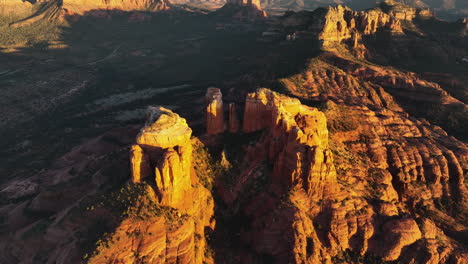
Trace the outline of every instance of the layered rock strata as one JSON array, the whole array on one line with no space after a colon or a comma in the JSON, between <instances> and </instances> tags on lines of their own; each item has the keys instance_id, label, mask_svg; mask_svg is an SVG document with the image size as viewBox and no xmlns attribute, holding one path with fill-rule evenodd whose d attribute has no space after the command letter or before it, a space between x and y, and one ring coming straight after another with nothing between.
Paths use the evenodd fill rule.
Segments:
<instances>
[{"instance_id":1,"label":"layered rock strata","mask_svg":"<svg viewBox=\"0 0 468 264\"><path fill-rule=\"evenodd\" d=\"M363 12L356 12L344 6L338 5L338 6L329 8L322 22L319 39L323 41L323 46L330 46L334 43L339 43L345 40L359 40L360 36L373 34L380 30L385 30L395 34L402 34L403 32L400 21L396 17L378 10L371 10Z\"/></svg>"},{"instance_id":2,"label":"layered rock strata","mask_svg":"<svg viewBox=\"0 0 468 264\"><path fill-rule=\"evenodd\" d=\"M171 263L205 263L211 261L211 257L205 255L206 242L205 237L205 229L214 229L213 210L213 199L209 191L200 185L192 167L192 144L190 139L192 132L183 118L169 110L162 107L150 107L146 124L140 131L137 137L137 144L131 147L130 155L132 174L131 181L136 184L144 181L148 183L145 188L144 195L140 195L133 208L128 209L137 212L138 217L130 215L121 222L114 232L107 237L107 245L99 246L90 260L90 263L128 262ZM159 214L154 210L162 210Z\"/></svg>"},{"instance_id":3,"label":"layered rock strata","mask_svg":"<svg viewBox=\"0 0 468 264\"><path fill-rule=\"evenodd\" d=\"M357 81L344 78L332 93L340 97L331 99L324 108L324 112L302 105L299 100L287 97L263 88L247 96L244 111L242 133L263 131L260 140L247 148L245 169L238 178L239 183L228 190L220 189L221 196L228 205L236 204L236 200L242 200L243 212L251 221L242 238L246 246L254 249L255 254L268 255L278 263L334 263L345 260L340 257L345 251L360 255L374 256L386 261L399 261L403 263L437 263L448 261L459 263L464 256L457 243L447 243L451 239L444 234L441 223L435 225L427 216L437 211L439 201L450 199L462 204L467 194L462 179L467 166L466 157L468 150L464 144L449 136L442 130L424 121L409 118L388 93L374 86L357 85ZM247 202L242 194L248 191L244 186L263 174L270 178L271 183ZM331 73L310 75L316 77L321 76L325 80L312 82L327 85ZM262 162L269 164L268 172L262 171ZM375 105L372 110L363 105Z\"/></svg>"},{"instance_id":4,"label":"layered rock strata","mask_svg":"<svg viewBox=\"0 0 468 264\"><path fill-rule=\"evenodd\" d=\"M256 92L247 95L244 114L243 131L247 133L254 132L265 128L270 131L264 143L267 148L268 159L273 166L273 180L280 186L292 187L298 185L303 187L311 197L322 197L324 191L329 187L331 191L336 181L336 174L333 162L333 155L328 148L328 134L326 118L324 114L316 109L302 105L299 100L280 95L267 89L261 89Z\"/></svg>"},{"instance_id":5,"label":"layered rock strata","mask_svg":"<svg viewBox=\"0 0 468 264\"><path fill-rule=\"evenodd\" d=\"M161 107L149 107L148 118L146 125L141 130L137 138L137 145L132 147L131 155L132 169L132 182L139 182L150 176L154 178L156 186L155 190L158 196L160 204L166 206L170 206L182 210L189 208L192 201L188 198L192 189L190 176L191 170L192 148L190 140L192 131L188 126L185 120L176 114L169 110Z\"/></svg>"}]
</instances>

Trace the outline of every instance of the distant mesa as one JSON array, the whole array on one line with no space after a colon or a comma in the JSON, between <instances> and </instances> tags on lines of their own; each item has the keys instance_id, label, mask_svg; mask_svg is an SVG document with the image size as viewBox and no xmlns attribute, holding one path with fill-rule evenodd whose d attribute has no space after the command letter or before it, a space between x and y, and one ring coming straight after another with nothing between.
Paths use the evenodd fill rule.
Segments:
<instances>
[{"instance_id":1,"label":"distant mesa","mask_svg":"<svg viewBox=\"0 0 468 264\"><path fill-rule=\"evenodd\" d=\"M221 8L215 12L217 15L225 17L231 17L235 19L244 20L253 20L265 18L267 17L267 13L261 9L261 5L259 0L228 0L226 4Z\"/></svg>"},{"instance_id":2,"label":"distant mesa","mask_svg":"<svg viewBox=\"0 0 468 264\"><path fill-rule=\"evenodd\" d=\"M110 11L148 11L157 12L171 10L172 4L167 0L45 0L32 2L17 0L0 0L0 14L14 13L25 18L11 24L12 27L20 27L29 25L39 21L46 20L51 21L62 18L66 15L82 15L92 11L93 15L98 16L102 15L102 12L108 13Z\"/></svg>"},{"instance_id":3,"label":"distant mesa","mask_svg":"<svg viewBox=\"0 0 468 264\"><path fill-rule=\"evenodd\" d=\"M229 4L232 4L240 6L255 6L259 9L261 9L260 1L258 0L227 0L228 5Z\"/></svg>"},{"instance_id":4,"label":"distant mesa","mask_svg":"<svg viewBox=\"0 0 468 264\"><path fill-rule=\"evenodd\" d=\"M163 11L171 9L171 4L166 0L63 0L63 9L67 11L67 12L80 13L80 14L90 10L100 9L109 10L113 10L113 9L125 11L131 11L135 10L146 11Z\"/></svg>"}]
</instances>

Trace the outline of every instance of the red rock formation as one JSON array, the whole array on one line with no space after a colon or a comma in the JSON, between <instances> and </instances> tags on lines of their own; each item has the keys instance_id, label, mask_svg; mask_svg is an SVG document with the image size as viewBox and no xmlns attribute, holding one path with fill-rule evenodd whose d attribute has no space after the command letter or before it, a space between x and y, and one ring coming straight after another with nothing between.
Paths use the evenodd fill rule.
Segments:
<instances>
[{"instance_id":1,"label":"red rock formation","mask_svg":"<svg viewBox=\"0 0 468 264\"><path fill-rule=\"evenodd\" d=\"M382 4L381 2L381 7L385 12L394 17L401 20L406 20L411 21L415 18L417 13L417 9L397 2L393 0L385 0Z\"/></svg>"},{"instance_id":2,"label":"red rock formation","mask_svg":"<svg viewBox=\"0 0 468 264\"><path fill-rule=\"evenodd\" d=\"M229 116L228 131L231 133L236 133L239 131L240 127L240 123L237 112L236 107L234 103L230 103L229 106Z\"/></svg>"},{"instance_id":3,"label":"red rock formation","mask_svg":"<svg viewBox=\"0 0 468 264\"><path fill-rule=\"evenodd\" d=\"M256 93L248 94L246 101L243 130L245 132L251 132L266 128L270 131L265 143L267 147L268 158L274 166L273 175L274 180L281 186L291 187L297 185L302 185L312 197L322 197L325 188L333 190L336 179L336 173L334 169L333 156L328 149L328 133L325 115L316 109L307 107L301 104L299 100L286 97L265 89L260 89Z\"/></svg>"},{"instance_id":4,"label":"red rock formation","mask_svg":"<svg viewBox=\"0 0 468 264\"><path fill-rule=\"evenodd\" d=\"M206 124L207 134L212 135L223 133L225 128L224 115L224 111L222 98L222 94L219 88L210 87L207 91L205 98L206 104Z\"/></svg>"},{"instance_id":5,"label":"red rock formation","mask_svg":"<svg viewBox=\"0 0 468 264\"><path fill-rule=\"evenodd\" d=\"M139 195L135 210L136 214L128 216L118 225L116 229L105 238L105 243L98 246L87 263L136 263L140 262L159 263L195 263L199 264L210 262L210 257L205 256L206 242L204 236L205 228L214 228L211 217L213 213L213 205L212 200L207 200L207 194L194 187L192 205L191 211L185 214L169 209L158 209L150 204L157 199L153 190L146 184L145 195ZM164 210L159 213L153 210Z\"/></svg>"},{"instance_id":6,"label":"red rock formation","mask_svg":"<svg viewBox=\"0 0 468 264\"><path fill-rule=\"evenodd\" d=\"M395 34L399 34L403 33L399 20L393 16L378 10L371 10L363 12L356 12L344 6L338 5L339 6L329 8L324 18L321 32L319 38L322 40L325 47L331 46L335 43L339 43L345 40L353 39L355 42L359 35L370 35L375 33L380 30L386 30Z\"/></svg>"},{"instance_id":7,"label":"red rock formation","mask_svg":"<svg viewBox=\"0 0 468 264\"><path fill-rule=\"evenodd\" d=\"M169 110L161 107L152 107L148 109L149 115L146 125L140 132L137 138L138 146L132 147L132 179L137 182L145 177L148 173L148 164L152 164L154 172L156 185L156 192L159 198L161 205L170 206L181 210L185 210L190 207L191 201L186 199L191 191L191 163L192 147L190 141L192 131L188 126L185 120Z\"/></svg>"},{"instance_id":8,"label":"red rock formation","mask_svg":"<svg viewBox=\"0 0 468 264\"><path fill-rule=\"evenodd\" d=\"M436 228L426 219L420 229L414 217L402 217L405 206L418 210L422 206L432 211L434 201L443 197L463 200L467 192L460 180L467 165L464 161L468 152L466 146L453 138L449 139L444 131L425 122L409 119L402 109L384 89L359 83L358 79L323 65L313 74L300 74L315 81L305 81L304 87L314 90L313 85L324 85L317 92L333 91L328 96L338 103L328 102L325 113L303 105L296 99L286 97L265 89L249 94L246 99L242 129L244 133L264 131L258 143L247 149L246 159L249 164L230 191L221 189L221 196L229 206L242 197L246 183L262 176L261 163L266 160L271 167L271 184L266 191L260 193L246 206L245 213L252 220L249 233L245 233L244 240L259 253L273 256L278 262L305 263L332 263L332 256L338 257L340 251L351 250L359 254L369 254L381 257L386 260L400 260L407 264L413 261L425 263L436 263L460 256L454 248L440 249L434 239ZM408 247L421 249L421 255L406 251ZM371 110L363 105L376 105L377 109ZM280 194L281 200L271 193ZM334 129L330 136L328 128Z\"/></svg>"},{"instance_id":9,"label":"red rock formation","mask_svg":"<svg viewBox=\"0 0 468 264\"><path fill-rule=\"evenodd\" d=\"M228 0L225 5L221 8L217 10L217 14L224 16L229 16L236 19L242 20L246 19L251 20L262 19L267 17L267 13L261 9L260 0Z\"/></svg>"},{"instance_id":10,"label":"red rock formation","mask_svg":"<svg viewBox=\"0 0 468 264\"><path fill-rule=\"evenodd\" d=\"M150 162L149 157L143 150L139 145L134 145L131 149L130 154L131 160L132 178L132 182L137 183L154 174L152 171L150 166L151 166Z\"/></svg>"},{"instance_id":11,"label":"red rock formation","mask_svg":"<svg viewBox=\"0 0 468 264\"><path fill-rule=\"evenodd\" d=\"M211 261L210 256L205 256L206 243L205 238L205 228L214 228L213 213L213 199L209 191L198 184L197 176L193 175L192 160L191 130L184 119L167 109L160 107L149 107L147 123L141 130L137 137L138 145L134 145L131 150L132 174L132 182L139 182L149 177L150 169L154 170L155 182L154 192L150 185L144 185L143 194L138 194L136 204L127 210L131 212L106 239L106 243L98 247L88 263L97 263L120 262L126 263L144 261L152 263L205 263Z\"/></svg>"},{"instance_id":12,"label":"red rock formation","mask_svg":"<svg viewBox=\"0 0 468 264\"><path fill-rule=\"evenodd\" d=\"M383 252L384 259L388 261L396 260L400 257L401 251L405 246L410 245L415 242L421 238L421 232L417 224L414 220L410 218L405 218L407 219L393 220L386 223L383 227L383 231L385 235L385 252Z\"/></svg>"}]
</instances>

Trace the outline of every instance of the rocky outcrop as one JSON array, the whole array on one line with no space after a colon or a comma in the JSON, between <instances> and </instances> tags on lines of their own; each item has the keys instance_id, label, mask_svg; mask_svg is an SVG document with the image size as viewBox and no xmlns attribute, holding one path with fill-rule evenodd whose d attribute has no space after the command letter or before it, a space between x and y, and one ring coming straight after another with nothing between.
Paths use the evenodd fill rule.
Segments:
<instances>
[{"instance_id":1,"label":"rocky outcrop","mask_svg":"<svg viewBox=\"0 0 468 264\"><path fill-rule=\"evenodd\" d=\"M392 0L386 0L380 4L383 11L396 18L402 20L412 21L416 16L417 14L417 9Z\"/></svg>"},{"instance_id":2,"label":"rocky outcrop","mask_svg":"<svg viewBox=\"0 0 468 264\"><path fill-rule=\"evenodd\" d=\"M206 126L207 134L212 135L223 133L225 128L224 113L223 103L222 98L222 94L219 88L208 87L205 97L206 105Z\"/></svg>"},{"instance_id":3,"label":"rocky outcrop","mask_svg":"<svg viewBox=\"0 0 468 264\"><path fill-rule=\"evenodd\" d=\"M378 10L371 10L363 12L359 12L353 11L347 7L339 5L338 6L329 8L323 20L323 24L319 39L323 41L323 46L330 46L334 43L339 43L345 40L354 40L359 39L361 35L369 35L374 34L378 31L383 30L396 34L400 34L403 33L400 22L396 17Z\"/></svg>"},{"instance_id":4,"label":"rocky outcrop","mask_svg":"<svg viewBox=\"0 0 468 264\"><path fill-rule=\"evenodd\" d=\"M132 174L131 178L132 182L136 183L140 182L146 178L151 176L155 174L154 173L151 168L151 164L148 156L139 145L133 145L130 152L131 162L131 174Z\"/></svg>"},{"instance_id":5,"label":"rocky outcrop","mask_svg":"<svg viewBox=\"0 0 468 264\"><path fill-rule=\"evenodd\" d=\"M254 6L258 8L259 9L261 9L260 0L227 0L227 3L230 4L241 6Z\"/></svg>"},{"instance_id":6,"label":"rocky outcrop","mask_svg":"<svg viewBox=\"0 0 468 264\"><path fill-rule=\"evenodd\" d=\"M217 15L225 17L231 17L235 19L242 20L255 20L262 19L267 17L267 13L261 9L260 0L227 0L225 5L221 8L216 11Z\"/></svg>"},{"instance_id":7,"label":"rocky outcrop","mask_svg":"<svg viewBox=\"0 0 468 264\"><path fill-rule=\"evenodd\" d=\"M273 180L280 186L288 188L299 185L304 188L311 197L322 197L324 192L333 190L336 180L336 174L333 162L333 156L328 147L328 131L326 126L327 122L324 114L316 109L302 105L299 100L280 95L267 89L261 89L256 92L247 95L244 116L243 131L248 133L264 129L270 130L264 141L268 155L268 159L273 165Z\"/></svg>"},{"instance_id":8,"label":"rocky outcrop","mask_svg":"<svg viewBox=\"0 0 468 264\"><path fill-rule=\"evenodd\" d=\"M130 188L131 192L124 192L127 199L134 202L125 213L125 217L118 225L113 232L109 233L96 243L97 247L89 259L87 263L136 263L140 262L159 263L210 263L211 259L204 253L207 246L205 238L205 230L215 228L212 221L213 209L213 202L202 189L193 188L192 205L191 211L183 214L179 211L172 208L158 206L153 203L157 198L155 193L149 185L136 185Z\"/></svg>"},{"instance_id":9,"label":"rocky outcrop","mask_svg":"<svg viewBox=\"0 0 468 264\"><path fill-rule=\"evenodd\" d=\"M264 89L247 95L244 112L242 131L248 134L258 131L264 131L257 143L247 148L245 168L230 191L219 188L221 196L227 205L236 204L236 199L247 205L243 212L250 221L249 230L244 230L243 242L258 254L268 255L280 263L335 263L341 259L340 252L350 251L354 254L371 255L389 261L436 263L459 258L456 243L443 249L437 239L448 239L431 220L418 218L419 214L414 211L423 210L422 216L436 210L438 201L446 199L462 202L466 196L466 191L461 180L467 165L465 161L468 150L463 143L447 136L443 130L425 121L410 118L386 90L378 85L359 81L364 78L321 64L314 73L301 73L302 78L311 78L304 81L303 91L310 99L311 91L316 100L328 100L322 111L302 105L299 100ZM248 183L262 177L270 177L271 184L249 201L242 197ZM411 87L421 86L438 88L432 84L413 79ZM262 162L267 162L269 170L262 170ZM444 93L434 93L434 97L442 97ZM335 57L334 62L343 67ZM281 238L289 242L280 243Z\"/></svg>"},{"instance_id":10,"label":"rocky outcrop","mask_svg":"<svg viewBox=\"0 0 468 264\"><path fill-rule=\"evenodd\" d=\"M125 213L127 217L120 223L113 233L109 234L105 239L105 244L98 246L88 263L129 262L172 263L203 263L210 262L211 257L205 255L206 244L205 235L205 229L214 229L213 211L214 206L212 197L208 190L198 184L198 179L192 167L192 144L190 139L192 131L188 126L185 120L170 110L160 107L149 107L147 123L140 131L137 137L137 144L131 147L132 181L136 184L137 196L124 198L135 202ZM154 184L154 189L148 185L139 186L143 180ZM153 182L149 176L154 176Z\"/></svg>"},{"instance_id":11,"label":"rocky outcrop","mask_svg":"<svg viewBox=\"0 0 468 264\"><path fill-rule=\"evenodd\" d=\"M463 254L458 252L456 243L442 250L440 244L444 236L426 220L418 226L414 221L418 215L425 216L430 215L440 228L447 219L458 219L458 214L447 217L434 217L434 212L440 210L445 211L449 203L463 204L466 199L466 188L461 181L467 168L466 159L468 152L466 145L448 134L443 130L427 121L412 117L405 111L413 111L419 102L430 103L441 103L445 105L461 105L460 111L466 111L462 103L446 94L438 84L419 79L418 75L385 69L362 65L358 67L354 62L344 60L339 55L335 56L313 66L311 72L302 72L302 88L284 80L285 88L297 96L327 103L322 108L326 115L338 174L338 183L346 189L350 188L362 197L368 197L366 201L359 201L349 197L356 209L351 209L346 201L341 206L336 205L313 221L320 221L321 226L329 224L331 236L336 238L337 245L380 256L388 260L398 259L401 263L419 262L424 263L438 263L446 261L450 258L458 258ZM377 75L383 78L395 78L395 81L383 82ZM362 247L356 247L356 236L361 240ZM419 255L413 252L412 248L417 248L424 252ZM355 220L351 215L353 210L359 213ZM385 243L381 243L379 238L389 238ZM440 199L449 202L444 205L439 204ZM360 226L359 221L365 221L366 227ZM456 220L452 220L452 226L458 226ZM297 84L299 76L292 76ZM444 227L447 232L453 232L451 228ZM326 250L333 253L333 245ZM390 220L397 215L399 220ZM434 236L438 236L439 242L435 241ZM403 204L409 211L401 208ZM406 214L412 218L401 217ZM412 102L406 106L404 102ZM333 197L341 197L340 193ZM357 187L366 182L365 186ZM355 238L351 239L353 233Z\"/></svg>"},{"instance_id":12,"label":"rocky outcrop","mask_svg":"<svg viewBox=\"0 0 468 264\"><path fill-rule=\"evenodd\" d=\"M404 247L412 244L421 238L421 232L417 224L414 220L410 218L405 219L393 220L387 222L383 227L383 231L385 234L385 248L386 252L383 252L384 257L385 260L390 261L396 260L400 257L401 251Z\"/></svg>"},{"instance_id":13,"label":"rocky outcrop","mask_svg":"<svg viewBox=\"0 0 468 264\"><path fill-rule=\"evenodd\" d=\"M138 145L133 146L131 154L132 168L132 180L136 183L149 176L149 167L154 172L156 187L156 191L161 205L174 207L183 211L190 207L191 201L188 197L191 191L191 165L192 147L190 141L192 131L188 126L185 120L176 114L169 110L161 107L150 107L148 111L148 119L146 124L140 132L137 138Z\"/></svg>"}]
</instances>

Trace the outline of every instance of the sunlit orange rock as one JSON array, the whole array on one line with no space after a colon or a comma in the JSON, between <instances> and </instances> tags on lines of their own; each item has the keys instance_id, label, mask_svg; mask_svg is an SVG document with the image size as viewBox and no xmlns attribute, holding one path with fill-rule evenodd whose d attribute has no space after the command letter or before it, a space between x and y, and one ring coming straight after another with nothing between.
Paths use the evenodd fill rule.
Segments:
<instances>
[{"instance_id":1,"label":"sunlit orange rock","mask_svg":"<svg viewBox=\"0 0 468 264\"><path fill-rule=\"evenodd\" d=\"M244 20L244 19L253 20L262 19L267 17L267 13L261 9L261 5L259 0L227 0L225 5L220 9L218 9L217 14L224 16L229 16L235 19Z\"/></svg>"},{"instance_id":2,"label":"sunlit orange rock","mask_svg":"<svg viewBox=\"0 0 468 264\"><path fill-rule=\"evenodd\" d=\"M158 197L148 184L145 189L144 194L140 195L132 214L127 217L106 237L106 241L98 245L94 253L87 263L137 263L143 261L150 263L166 263L197 264L208 263L212 261L210 257L205 255L207 244L205 237L205 229L213 228L210 220L213 213L213 201L194 187L193 194L193 210L187 214L181 214L180 212L162 208L155 212L151 204Z\"/></svg>"},{"instance_id":3,"label":"sunlit orange rock","mask_svg":"<svg viewBox=\"0 0 468 264\"><path fill-rule=\"evenodd\" d=\"M375 33L379 30L383 29L393 33L402 34L403 32L399 20L395 17L376 9L363 12L357 12L341 5L334 7L329 7L323 21L322 29L319 38L322 40L325 47L331 47L335 43L339 43L345 40L353 40L353 46L357 47L361 35L370 35Z\"/></svg>"},{"instance_id":4,"label":"sunlit orange rock","mask_svg":"<svg viewBox=\"0 0 468 264\"><path fill-rule=\"evenodd\" d=\"M115 10L130 11L134 10L153 11L162 11L170 9L170 4L165 0L63 0L62 8L66 11L72 14L82 14L85 12L92 10Z\"/></svg>"},{"instance_id":5,"label":"sunlit orange rock","mask_svg":"<svg viewBox=\"0 0 468 264\"><path fill-rule=\"evenodd\" d=\"M383 254L384 259L388 261L396 260L400 255L401 250L406 246L413 243L422 237L422 235L417 224L413 219L409 218L406 218L398 220L392 220L384 224L383 230L385 233L385 246Z\"/></svg>"},{"instance_id":6,"label":"sunlit orange rock","mask_svg":"<svg viewBox=\"0 0 468 264\"><path fill-rule=\"evenodd\" d=\"M131 162L132 176L132 182L137 183L144 179L153 174L153 173L150 166L150 161L148 156L139 145L133 145L130 151Z\"/></svg>"},{"instance_id":7,"label":"sunlit orange rock","mask_svg":"<svg viewBox=\"0 0 468 264\"><path fill-rule=\"evenodd\" d=\"M138 146L132 147L132 178L134 182L142 179L148 175L148 164L152 164L156 183L156 193L161 204L183 210L190 208L191 201L190 197L191 187L191 180L190 176L191 170L192 148L190 140L192 131L188 126L185 120L176 114L169 110L161 107L150 107L148 110L148 119L146 125L141 130L137 137Z\"/></svg>"},{"instance_id":8,"label":"sunlit orange rock","mask_svg":"<svg viewBox=\"0 0 468 264\"><path fill-rule=\"evenodd\" d=\"M328 149L328 134L326 118L324 114L316 109L302 105L299 100L278 94L266 89L260 89L256 92L247 95L244 115L243 132L252 132L266 128L269 132L265 142L268 154L268 159L273 165L273 179L283 186L290 186L299 185L304 187L311 196L322 197L324 191L333 191L336 187L336 174L333 161L333 155Z\"/></svg>"}]
</instances>

